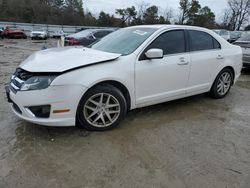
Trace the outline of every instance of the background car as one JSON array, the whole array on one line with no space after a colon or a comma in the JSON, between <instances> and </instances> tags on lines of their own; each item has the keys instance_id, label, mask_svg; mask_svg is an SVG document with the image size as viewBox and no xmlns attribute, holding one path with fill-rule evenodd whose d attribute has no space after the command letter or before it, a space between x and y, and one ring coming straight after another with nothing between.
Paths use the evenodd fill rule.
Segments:
<instances>
[{"instance_id":1,"label":"background car","mask_svg":"<svg viewBox=\"0 0 250 188\"><path fill-rule=\"evenodd\" d=\"M240 46L242 48L243 56L243 66L249 68L250 68L250 33L247 33L245 34L235 42L233 43L236 45Z\"/></svg>"},{"instance_id":2,"label":"background car","mask_svg":"<svg viewBox=\"0 0 250 188\"><path fill-rule=\"evenodd\" d=\"M3 39L4 37L3 33L3 29L0 28L0 38Z\"/></svg>"},{"instance_id":3,"label":"background car","mask_svg":"<svg viewBox=\"0 0 250 188\"><path fill-rule=\"evenodd\" d=\"M239 39L244 33L243 31L231 31L230 34L230 38L229 42L232 43Z\"/></svg>"},{"instance_id":4,"label":"background car","mask_svg":"<svg viewBox=\"0 0 250 188\"><path fill-rule=\"evenodd\" d=\"M213 30L213 31L229 42L230 40L230 31L224 30Z\"/></svg>"},{"instance_id":5,"label":"background car","mask_svg":"<svg viewBox=\"0 0 250 188\"><path fill-rule=\"evenodd\" d=\"M4 29L3 34L5 38L21 38L26 39L27 37L23 29L18 28L14 26L8 26Z\"/></svg>"},{"instance_id":6,"label":"background car","mask_svg":"<svg viewBox=\"0 0 250 188\"><path fill-rule=\"evenodd\" d=\"M87 46L99 40L105 36L113 32L115 30L113 29L87 29L80 32L70 35L65 38L65 46L79 45L86 46Z\"/></svg>"},{"instance_id":7,"label":"background car","mask_svg":"<svg viewBox=\"0 0 250 188\"><path fill-rule=\"evenodd\" d=\"M48 34L47 31L46 31L41 28L37 28L33 30L30 34L30 36L32 40L37 39L41 39L46 40L48 38Z\"/></svg>"},{"instance_id":8,"label":"background car","mask_svg":"<svg viewBox=\"0 0 250 188\"><path fill-rule=\"evenodd\" d=\"M56 31L50 36L53 38L61 38L62 36L66 36L66 32L65 34L63 30L59 30L61 31Z\"/></svg>"}]
</instances>

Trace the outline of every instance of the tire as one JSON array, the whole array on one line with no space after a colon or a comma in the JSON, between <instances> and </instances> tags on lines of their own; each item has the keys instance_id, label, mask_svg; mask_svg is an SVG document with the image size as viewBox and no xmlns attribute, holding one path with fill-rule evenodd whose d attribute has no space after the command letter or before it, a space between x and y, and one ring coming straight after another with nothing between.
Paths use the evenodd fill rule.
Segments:
<instances>
[{"instance_id":1,"label":"tire","mask_svg":"<svg viewBox=\"0 0 250 188\"><path fill-rule=\"evenodd\" d=\"M210 96L216 99L224 98L227 95L230 90L233 83L234 78L232 70L228 68L225 68L219 73L215 80L209 93L210 93Z\"/></svg>"},{"instance_id":2,"label":"tire","mask_svg":"<svg viewBox=\"0 0 250 188\"><path fill-rule=\"evenodd\" d=\"M117 126L125 116L127 111L127 104L125 98L119 89L113 86L108 84L103 85L98 85L86 92L80 101L78 107L76 117L76 124L90 131L102 131L109 130Z\"/></svg>"}]
</instances>

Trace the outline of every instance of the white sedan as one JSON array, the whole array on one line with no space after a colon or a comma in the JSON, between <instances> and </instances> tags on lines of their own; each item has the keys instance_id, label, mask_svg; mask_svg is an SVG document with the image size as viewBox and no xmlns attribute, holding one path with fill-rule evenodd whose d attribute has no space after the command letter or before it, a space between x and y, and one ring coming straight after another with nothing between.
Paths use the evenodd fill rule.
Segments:
<instances>
[{"instance_id":1,"label":"white sedan","mask_svg":"<svg viewBox=\"0 0 250 188\"><path fill-rule=\"evenodd\" d=\"M77 124L89 130L106 130L117 126L129 110L159 103L208 92L214 98L222 98L227 95L231 87L240 76L242 65L242 51L240 47L231 45L214 32L203 28L188 26L164 25L146 25L125 28L112 33L93 45L89 48L79 47L54 48L36 52L23 62L12 76L10 84L6 86L7 96L15 114L21 118L37 124L52 126L72 126Z\"/></svg>"},{"instance_id":2,"label":"white sedan","mask_svg":"<svg viewBox=\"0 0 250 188\"><path fill-rule=\"evenodd\" d=\"M30 36L32 40L37 39L41 39L46 40L48 38L48 34L47 31L36 29L38 30L33 30L30 34Z\"/></svg>"}]
</instances>

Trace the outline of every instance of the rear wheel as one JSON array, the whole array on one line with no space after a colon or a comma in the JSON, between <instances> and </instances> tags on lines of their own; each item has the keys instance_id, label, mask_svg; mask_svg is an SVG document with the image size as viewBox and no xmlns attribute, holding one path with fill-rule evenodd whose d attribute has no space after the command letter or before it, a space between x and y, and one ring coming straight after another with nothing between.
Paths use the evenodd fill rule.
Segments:
<instances>
[{"instance_id":1,"label":"rear wheel","mask_svg":"<svg viewBox=\"0 0 250 188\"><path fill-rule=\"evenodd\" d=\"M117 126L125 116L127 111L127 106L126 101L122 93L118 89L111 85L100 85L93 88L88 91L82 98L78 106L77 115L76 114L77 123L82 127L88 130L102 131L111 129Z\"/></svg>"},{"instance_id":2,"label":"rear wheel","mask_svg":"<svg viewBox=\"0 0 250 188\"><path fill-rule=\"evenodd\" d=\"M214 98L222 98L226 96L230 90L231 87L233 83L233 73L231 69L227 68L225 68L220 72L216 78L210 91L210 95Z\"/></svg>"}]
</instances>

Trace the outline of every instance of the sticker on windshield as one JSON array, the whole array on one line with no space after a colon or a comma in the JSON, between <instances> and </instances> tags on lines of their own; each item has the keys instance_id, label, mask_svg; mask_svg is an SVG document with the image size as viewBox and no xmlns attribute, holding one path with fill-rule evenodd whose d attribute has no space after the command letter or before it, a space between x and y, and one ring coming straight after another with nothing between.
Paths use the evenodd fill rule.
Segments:
<instances>
[{"instance_id":1,"label":"sticker on windshield","mask_svg":"<svg viewBox=\"0 0 250 188\"><path fill-rule=\"evenodd\" d=\"M147 34L148 32L140 30L136 30L132 32L136 34L137 34L142 36Z\"/></svg>"}]
</instances>

